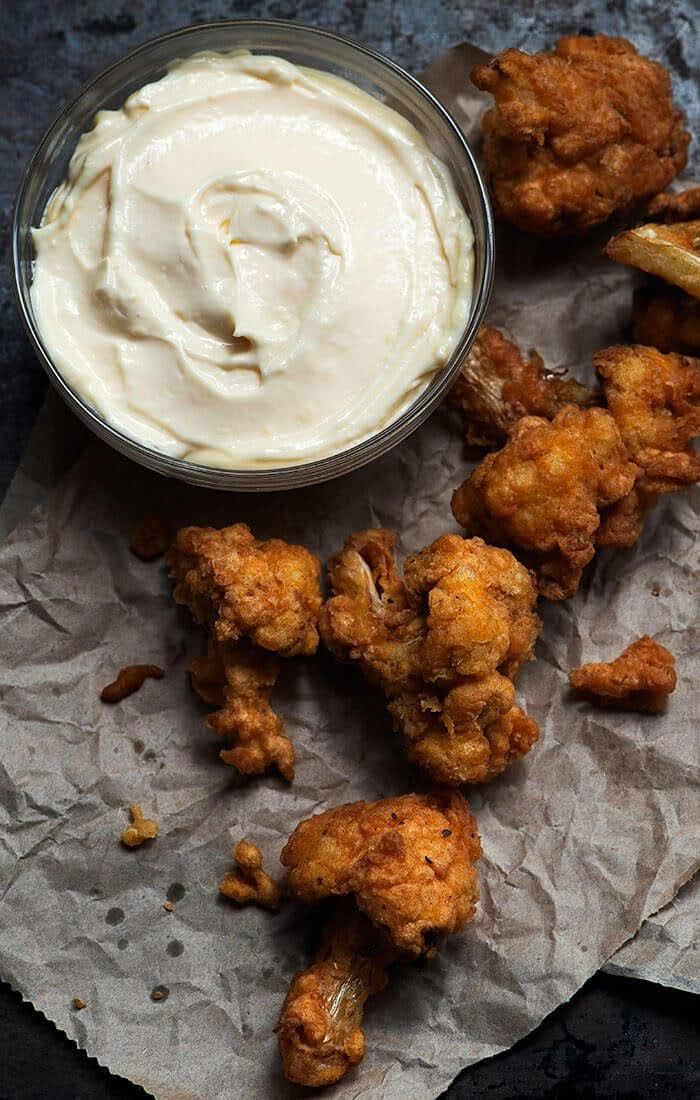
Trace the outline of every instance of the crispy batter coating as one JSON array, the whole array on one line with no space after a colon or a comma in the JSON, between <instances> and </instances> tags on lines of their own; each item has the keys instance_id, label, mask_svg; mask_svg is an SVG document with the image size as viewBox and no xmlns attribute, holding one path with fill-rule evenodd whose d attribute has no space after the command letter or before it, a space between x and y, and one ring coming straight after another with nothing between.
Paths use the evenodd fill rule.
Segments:
<instances>
[{"instance_id":1,"label":"crispy batter coating","mask_svg":"<svg viewBox=\"0 0 700 1100\"><path fill-rule=\"evenodd\" d=\"M139 804L131 804L129 809L131 824L125 828L121 835L121 842L126 846L131 848L140 846L146 841L157 837L159 830L159 824L154 820L145 818Z\"/></svg>"},{"instance_id":2,"label":"crispy batter coating","mask_svg":"<svg viewBox=\"0 0 700 1100\"><path fill-rule=\"evenodd\" d=\"M654 197L648 204L646 208L646 216L651 220L668 224L692 220L700 217L700 186L692 186L680 192L671 193L666 191Z\"/></svg>"},{"instance_id":3,"label":"crispy batter coating","mask_svg":"<svg viewBox=\"0 0 700 1100\"><path fill-rule=\"evenodd\" d=\"M238 524L221 529L189 527L180 530L167 559L174 585L175 601L188 606L196 620L209 627L217 642L236 642L245 637L256 645L284 656L313 654L318 646L317 617L322 600L319 586L320 566L318 561L307 549L276 539L256 540L246 525Z\"/></svg>"},{"instance_id":4,"label":"crispy batter coating","mask_svg":"<svg viewBox=\"0 0 700 1100\"><path fill-rule=\"evenodd\" d=\"M162 679L164 675L163 669L158 666L147 664L138 664L125 667L120 670L116 679L101 690L100 697L103 702L113 704L119 702L138 691L142 686L147 678Z\"/></svg>"},{"instance_id":5,"label":"crispy batter coating","mask_svg":"<svg viewBox=\"0 0 700 1100\"><path fill-rule=\"evenodd\" d=\"M409 758L425 769L436 782L452 784L490 780L531 747L538 735L538 726L515 706L512 679L523 662L531 657L540 624L534 610L536 594L529 572L507 551L488 546L480 539L465 540L456 535L444 535L423 551L406 559L403 581L396 569L393 534L383 530L368 530L349 537L342 552L328 564L333 596L324 604L319 623L324 643L341 660L356 661L368 679L384 691L394 724L405 736Z\"/></svg>"},{"instance_id":6,"label":"crispy batter coating","mask_svg":"<svg viewBox=\"0 0 700 1100\"><path fill-rule=\"evenodd\" d=\"M253 647L218 643L210 638L207 657L194 658L190 665L192 687L206 703L221 708L205 719L207 725L225 738L232 747L220 751L221 759L246 775L259 775L274 766L288 782L294 778L295 748L286 736L282 722L269 705L270 695L279 674L279 663L274 655Z\"/></svg>"},{"instance_id":7,"label":"crispy batter coating","mask_svg":"<svg viewBox=\"0 0 700 1100\"><path fill-rule=\"evenodd\" d=\"M310 1087L328 1086L341 1079L363 1059L365 1051L365 1039L361 1024L367 998L384 988L388 980L387 969L397 953L355 906L341 903L324 931L323 941L314 964L294 976L282 1008L277 1033L285 1076L293 1082Z\"/></svg>"},{"instance_id":8,"label":"crispy batter coating","mask_svg":"<svg viewBox=\"0 0 700 1100\"><path fill-rule=\"evenodd\" d=\"M685 167L690 136L684 129L682 113L673 104L669 75L661 65L638 54L634 46L624 39L600 36L560 38L552 52L529 55L517 49L506 49L487 65L476 68L471 75L475 86L494 95L496 105L484 116L483 127L486 171L497 214L526 232L550 237L585 233L617 212L659 193Z\"/></svg>"},{"instance_id":9,"label":"crispy batter coating","mask_svg":"<svg viewBox=\"0 0 700 1100\"><path fill-rule=\"evenodd\" d=\"M574 689L600 698L623 709L651 713L657 713L663 710L667 696L675 690L677 680L673 655L663 646L648 635L644 635L625 649L622 654L611 662L589 663L572 670L569 675L569 682Z\"/></svg>"},{"instance_id":10,"label":"crispy batter coating","mask_svg":"<svg viewBox=\"0 0 700 1100\"><path fill-rule=\"evenodd\" d=\"M262 854L257 846L246 839L241 839L233 850L233 858L237 866L235 870L226 873L218 888L222 894L239 905L256 904L262 907L274 910L279 908L282 898L282 889L264 870Z\"/></svg>"},{"instance_id":11,"label":"crispy batter coating","mask_svg":"<svg viewBox=\"0 0 700 1100\"><path fill-rule=\"evenodd\" d=\"M463 414L466 442L472 446L502 445L516 421L527 414L552 419L563 405L570 403L585 406L594 404L595 396L591 390L574 379L547 371L541 357L533 350L524 358L517 346L496 329L483 325L463 363L457 379L450 393L450 400Z\"/></svg>"},{"instance_id":12,"label":"crispy batter coating","mask_svg":"<svg viewBox=\"0 0 700 1100\"><path fill-rule=\"evenodd\" d=\"M689 358L674 353L664 354L651 347L635 345L609 347L594 356L594 363L602 380L607 403L630 457L643 471L637 487L650 495L683 489L700 480L700 459L692 449L692 440L700 434L700 359Z\"/></svg>"},{"instance_id":13,"label":"crispy batter coating","mask_svg":"<svg viewBox=\"0 0 700 1100\"><path fill-rule=\"evenodd\" d=\"M602 510L629 495L640 471L628 458L618 429L609 411L596 408L584 410L568 405L551 422L531 416L518 421L506 445L499 451L488 455L453 495L452 509L456 519L470 533L479 532L494 541L518 547L536 571L539 592L551 600L563 599L576 593L584 567L593 558Z\"/></svg>"},{"instance_id":14,"label":"crispy batter coating","mask_svg":"<svg viewBox=\"0 0 700 1100\"><path fill-rule=\"evenodd\" d=\"M654 347L663 352L674 351L689 354L700 353L700 301L675 288L656 281L653 285L638 288L634 291L632 313L633 337L636 343Z\"/></svg>"},{"instance_id":15,"label":"crispy batter coating","mask_svg":"<svg viewBox=\"0 0 700 1100\"><path fill-rule=\"evenodd\" d=\"M478 897L478 885L474 865L482 853L476 823L461 793L444 789L425 794L411 794L372 803L358 802L335 807L299 823L280 855L287 872L287 886L291 895L310 905L329 897L353 895L358 908L385 934L398 952L415 957L432 957L442 939L460 929L473 918Z\"/></svg>"},{"instance_id":16,"label":"crispy batter coating","mask_svg":"<svg viewBox=\"0 0 700 1100\"><path fill-rule=\"evenodd\" d=\"M129 544L130 549L134 555L144 561L151 561L163 555L169 547L171 539L170 532L164 520L159 515L148 515L141 518L137 523L131 533Z\"/></svg>"},{"instance_id":17,"label":"crispy batter coating","mask_svg":"<svg viewBox=\"0 0 700 1100\"><path fill-rule=\"evenodd\" d=\"M623 232L613 237L605 247L604 254L614 261L632 266L659 277L683 290L695 298L700 298L700 219L671 225L647 224Z\"/></svg>"}]
</instances>

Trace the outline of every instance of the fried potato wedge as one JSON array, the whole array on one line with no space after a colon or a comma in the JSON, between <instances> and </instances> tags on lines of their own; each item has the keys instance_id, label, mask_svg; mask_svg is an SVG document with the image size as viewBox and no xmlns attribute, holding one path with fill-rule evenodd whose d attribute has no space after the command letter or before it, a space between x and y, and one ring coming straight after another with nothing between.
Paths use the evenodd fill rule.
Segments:
<instances>
[{"instance_id":1,"label":"fried potato wedge","mask_svg":"<svg viewBox=\"0 0 700 1100\"><path fill-rule=\"evenodd\" d=\"M636 267L681 288L695 298L700 298L700 219L671 225L657 224L647 224L618 234L609 241L604 250L605 255L614 261Z\"/></svg>"}]
</instances>

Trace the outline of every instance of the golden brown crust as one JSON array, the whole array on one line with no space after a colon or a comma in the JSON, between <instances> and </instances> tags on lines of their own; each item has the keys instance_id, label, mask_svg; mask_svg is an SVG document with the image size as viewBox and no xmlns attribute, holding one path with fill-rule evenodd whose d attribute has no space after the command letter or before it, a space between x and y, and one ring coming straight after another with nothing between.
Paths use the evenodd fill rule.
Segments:
<instances>
[{"instance_id":1,"label":"golden brown crust","mask_svg":"<svg viewBox=\"0 0 700 1100\"><path fill-rule=\"evenodd\" d=\"M671 193L665 192L655 196L648 204L645 212L648 219L657 222L663 222L667 224L692 220L700 217L700 186L692 186L680 192Z\"/></svg>"},{"instance_id":2,"label":"golden brown crust","mask_svg":"<svg viewBox=\"0 0 700 1100\"><path fill-rule=\"evenodd\" d=\"M624 39L598 36L561 38L552 52L532 55L510 48L471 74L475 86L494 95L495 104L483 120L484 152L487 176L498 215L525 231L548 237L584 233L616 213L661 192L685 166L690 136L684 128L682 115L673 103L669 75L661 65L639 55L633 45Z\"/></svg>"},{"instance_id":3,"label":"golden brown crust","mask_svg":"<svg viewBox=\"0 0 700 1100\"><path fill-rule=\"evenodd\" d=\"M664 708L667 696L675 690L677 680L673 655L663 646L648 635L644 635L625 649L622 654L611 662L586 664L569 672L569 682L574 689L596 697L623 709L657 714Z\"/></svg>"},{"instance_id":4,"label":"golden brown crust","mask_svg":"<svg viewBox=\"0 0 700 1100\"><path fill-rule=\"evenodd\" d=\"M154 839L158 835L159 829L158 823L154 820L145 818L140 806L132 803L129 808L131 824L124 829L121 835L121 842L127 847L131 848L139 846L148 840Z\"/></svg>"},{"instance_id":5,"label":"golden brown crust","mask_svg":"<svg viewBox=\"0 0 700 1100\"><path fill-rule=\"evenodd\" d=\"M239 905L255 904L273 910L279 909L282 898L282 888L264 871L262 855L258 847L246 839L241 839L233 850L233 858L236 864L236 869L226 873L219 886L220 893Z\"/></svg>"},{"instance_id":6,"label":"golden brown crust","mask_svg":"<svg viewBox=\"0 0 700 1100\"><path fill-rule=\"evenodd\" d=\"M295 760L294 747L286 735L282 722L269 705L270 696L279 674L279 663L274 655L253 647L219 643L210 638L207 657L194 658L190 664L192 687L205 702L220 709L206 718L206 724L226 739L231 747L220 751L221 759L246 775L260 775L273 766L288 781L293 780Z\"/></svg>"},{"instance_id":7,"label":"golden brown crust","mask_svg":"<svg viewBox=\"0 0 700 1100\"><path fill-rule=\"evenodd\" d=\"M293 1082L309 1087L322 1087L338 1082L364 1058L365 1044L362 1022L365 1001L386 986L387 970L396 953L365 917L351 905L342 903L325 929L323 941L314 964L294 976L281 1011L277 1032L285 1076Z\"/></svg>"},{"instance_id":8,"label":"golden brown crust","mask_svg":"<svg viewBox=\"0 0 700 1100\"><path fill-rule=\"evenodd\" d=\"M618 428L608 410L564 407L551 422L530 416L518 421L505 447L487 456L453 495L452 509L456 519L470 533L480 532L494 542L516 546L535 570L539 593L555 601L575 594L584 568L593 557L602 510L627 496L634 486L639 470L628 458Z\"/></svg>"},{"instance_id":9,"label":"golden brown crust","mask_svg":"<svg viewBox=\"0 0 700 1100\"><path fill-rule=\"evenodd\" d=\"M221 529L189 527L180 530L167 558L174 587L175 601L187 605L197 621L209 627L218 642L235 642L247 637L254 645L285 656L314 654L318 644L317 617L321 603L319 562L307 549L276 539L257 541L245 524L238 524Z\"/></svg>"},{"instance_id":10,"label":"golden brown crust","mask_svg":"<svg viewBox=\"0 0 700 1100\"><path fill-rule=\"evenodd\" d=\"M494 328L483 326L463 363L457 379L449 395L450 402L460 410L464 418L465 439L469 445L489 446L502 444L516 421L527 414L552 419L564 404L571 403L586 406L595 403L595 395L590 389L574 379L546 371L543 359L533 349L526 360L515 344Z\"/></svg>"},{"instance_id":11,"label":"golden brown crust","mask_svg":"<svg viewBox=\"0 0 700 1100\"><path fill-rule=\"evenodd\" d=\"M643 471L636 488L648 495L680 490L700 481L700 459L692 449L692 440L700 434L700 360L672 353L664 354L651 347L635 345L609 347L594 356L594 363L602 380L608 407L618 427L629 456Z\"/></svg>"},{"instance_id":12,"label":"golden brown crust","mask_svg":"<svg viewBox=\"0 0 700 1100\"><path fill-rule=\"evenodd\" d=\"M338 658L357 662L368 679L384 691L394 724L406 738L409 757L439 783L457 784L491 779L529 748L537 736L537 725L528 718L528 737L522 736L524 715L514 706L512 677L532 653L541 622L534 612L536 593L529 573L508 551L487 546L481 539L466 540L456 535L445 535L406 561L403 581L395 569L393 534L372 529L349 537L343 551L328 564L333 594L321 610L320 627L324 643Z\"/></svg>"},{"instance_id":13,"label":"golden brown crust","mask_svg":"<svg viewBox=\"0 0 700 1100\"><path fill-rule=\"evenodd\" d=\"M413 956L433 956L440 940L458 930L474 916L479 891L474 864L482 854L476 824L462 795L452 789L423 794L412 794L371 803L359 802L336 807L298 824L280 856L287 871L287 885L291 895L310 905L328 897L353 895L357 906L389 939L398 951Z\"/></svg>"},{"instance_id":14,"label":"golden brown crust","mask_svg":"<svg viewBox=\"0 0 700 1100\"><path fill-rule=\"evenodd\" d=\"M126 667L120 670L116 679L101 690L100 697L103 702L114 704L121 701L139 690L147 678L162 679L164 675L163 669L158 666L147 664L139 664Z\"/></svg>"},{"instance_id":15,"label":"golden brown crust","mask_svg":"<svg viewBox=\"0 0 700 1100\"><path fill-rule=\"evenodd\" d=\"M693 355L700 352L700 301L678 289L656 281L653 285L638 288L634 291L632 313L633 336L635 343L654 347L663 352L674 351Z\"/></svg>"},{"instance_id":16,"label":"golden brown crust","mask_svg":"<svg viewBox=\"0 0 700 1100\"><path fill-rule=\"evenodd\" d=\"M682 289L694 298L700 298L700 219L671 225L647 224L625 231L613 237L604 248L605 255L612 260L638 268Z\"/></svg>"}]
</instances>

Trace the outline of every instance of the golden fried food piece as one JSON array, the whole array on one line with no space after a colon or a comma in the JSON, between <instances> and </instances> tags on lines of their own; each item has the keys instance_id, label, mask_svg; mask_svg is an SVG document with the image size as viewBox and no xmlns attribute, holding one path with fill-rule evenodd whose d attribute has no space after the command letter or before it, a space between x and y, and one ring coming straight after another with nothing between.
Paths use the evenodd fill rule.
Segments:
<instances>
[{"instance_id":1,"label":"golden fried food piece","mask_svg":"<svg viewBox=\"0 0 700 1100\"><path fill-rule=\"evenodd\" d=\"M358 802L336 807L301 822L293 832L280 857L287 870L287 888L294 897L311 905L331 897L340 899L315 964L294 977L280 1016L278 1035L285 1073L290 1080L316 1088L340 1080L364 1056L363 1011L366 998L385 987L387 967L399 956L431 958L444 937L458 931L474 916L479 889L474 866L482 851L475 822L463 797L456 791L443 789L424 794L412 794L371 803Z\"/></svg>"},{"instance_id":2,"label":"golden fried food piece","mask_svg":"<svg viewBox=\"0 0 700 1100\"><path fill-rule=\"evenodd\" d=\"M139 690L147 678L162 679L164 675L163 669L158 666L147 664L138 664L125 667L120 670L116 679L101 690L100 697L103 702L113 704L121 701Z\"/></svg>"},{"instance_id":3,"label":"golden fried food piece","mask_svg":"<svg viewBox=\"0 0 700 1100\"><path fill-rule=\"evenodd\" d=\"M667 649L648 635L644 635L625 649L622 654L611 662L589 663L572 670L569 675L569 682L574 689L600 698L623 709L651 713L657 713L664 709L666 699L675 689L677 682L674 657Z\"/></svg>"},{"instance_id":4,"label":"golden fried food piece","mask_svg":"<svg viewBox=\"0 0 700 1100\"><path fill-rule=\"evenodd\" d=\"M339 1081L363 1059L365 1051L365 1039L362 1024L364 1008L367 999L384 988L388 980L387 969L398 953L353 904L341 904L324 930L323 941L314 964L307 970L298 972L293 979L282 1009L277 1031L285 1076L291 1081L309 1087L323 1087Z\"/></svg>"},{"instance_id":5,"label":"golden fried food piece","mask_svg":"<svg viewBox=\"0 0 700 1100\"><path fill-rule=\"evenodd\" d=\"M426 794L412 794L371 803L359 802L335 807L299 823L282 852L281 859L287 870L287 886L291 895L310 905L332 896L353 896L357 905L386 936L398 951L414 957L432 957L441 939L457 931L474 916L478 890L474 864L482 854L476 824L463 797L455 790L441 790Z\"/></svg>"},{"instance_id":6,"label":"golden fried food piece","mask_svg":"<svg viewBox=\"0 0 700 1100\"><path fill-rule=\"evenodd\" d=\"M536 571L539 593L556 601L575 594L584 568L594 556L601 511L630 494L640 470L629 460L615 421L608 411L596 408L584 410L568 405L551 422L530 416L518 421L506 445L499 451L488 455L453 495L452 508L455 518L470 533L481 532L492 541L517 547Z\"/></svg>"},{"instance_id":7,"label":"golden fried food piece","mask_svg":"<svg viewBox=\"0 0 700 1100\"><path fill-rule=\"evenodd\" d=\"M648 493L656 494L680 490L700 481L700 458L692 449L692 442L700 433L700 360L671 353L665 355L650 346L612 346L596 354L593 361L602 380L608 407L618 427L629 456L643 471L637 487Z\"/></svg>"},{"instance_id":8,"label":"golden fried food piece","mask_svg":"<svg viewBox=\"0 0 700 1100\"><path fill-rule=\"evenodd\" d=\"M692 186L681 192L672 193L664 192L654 197L648 204L645 211L646 217L656 222L672 223L688 221L700 217L700 186Z\"/></svg>"},{"instance_id":9,"label":"golden fried food piece","mask_svg":"<svg viewBox=\"0 0 700 1100\"><path fill-rule=\"evenodd\" d=\"M682 113L673 104L669 75L661 65L638 54L634 46L624 39L600 36L560 38L553 52L532 55L510 48L470 74L475 86L494 95L495 105L483 119L484 153L487 177L497 214L526 232L551 237L585 233L614 214L661 192L685 166L690 135L684 130Z\"/></svg>"},{"instance_id":10,"label":"golden fried food piece","mask_svg":"<svg viewBox=\"0 0 700 1100\"><path fill-rule=\"evenodd\" d=\"M516 421L527 414L552 419L563 405L570 403L586 406L594 403L594 394L590 389L574 379L546 371L543 359L533 349L526 360L516 345L507 339L496 329L483 325L464 362L448 398L463 414L466 442L471 445L489 446L502 444Z\"/></svg>"},{"instance_id":11,"label":"golden fried food piece","mask_svg":"<svg viewBox=\"0 0 700 1100\"><path fill-rule=\"evenodd\" d=\"M190 664L192 687L206 703L221 708L205 719L207 725L225 738L233 746L220 752L221 759L246 775L259 775L274 766L287 781L293 780L295 759L294 747L285 734L283 724L270 705L270 695L279 674L279 663L274 655L253 647L219 643L210 638L207 657L194 658Z\"/></svg>"},{"instance_id":12,"label":"golden fried food piece","mask_svg":"<svg viewBox=\"0 0 700 1100\"><path fill-rule=\"evenodd\" d=\"M659 277L685 291L694 298L700 298L700 219L671 225L647 224L623 232L613 237L604 248L604 254L614 261L632 266Z\"/></svg>"},{"instance_id":13,"label":"golden fried food piece","mask_svg":"<svg viewBox=\"0 0 700 1100\"><path fill-rule=\"evenodd\" d=\"M239 905L256 904L262 907L274 910L279 908L282 898L282 889L264 870L262 854L256 845L245 839L241 839L233 850L233 858L237 866L235 870L226 873L218 888L222 894Z\"/></svg>"},{"instance_id":14,"label":"golden fried food piece","mask_svg":"<svg viewBox=\"0 0 700 1100\"><path fill-rule=\"evenodd\" d=\"M395 727L404 734L409 758L427 771L436 782L452 784L489 780L530 749L538 735L538 726L515 706L512 678L523 662L531 657L541 622L534 612L536 593L529 572L507 551L488 546L480 539L465 540L456 535L444 535L421 552L406 559L403 581L395 566L393 534L384 530L368 530L349 537L342 552L328 564L333 595L322 608L319 624L325 645L340 659L357 662L368 679L384 691Z\"/></svg>"},{"instance_id":15,"label":"golden fried food piece","mask_svg":"<svg viewBox=\"0 0 700 1100\"><path fill-rule=\"evenodd\" d=\"M319 584L320 568L318 560L307 549L276 539L257 541L245 524L239 524L221 529L189 527L180 530L166 560L174 583L174 599L188 607L198 622L209 627L218 642L235 642L247 637L254 645L286 656L314 654L318 645L317 616L322 601Z\"/></svg>"},{"instance_id":16,"label":"golden fried food piece","mask_svg":"<svg viewBox=\"0 0 700 1100\"><path fill-rule=\"evenodd\" d=\"M145 818L140 806L132 803L129 808L131 824L125 828L121 835L121 842L126 846L131 848L141 846L145 841L156 838L160 830L158 824L155 820Z\"/></svg>"},{"instance_id":17,"label":"golden fried food piece","mask_svg":"<svg viewBox=\"0 0 700 1100\"><path fill-rule=\"evenodd\" d=\"M700 353L700 300L692 297L659 281L653 285L638 288L634 291L632 313L633 338L636 343L654 347L663 352L673 351L690 354Z\"/></svg>"},{"instance_id":18,"label":"golden fried food piece","mask_svg":"<svg viewBox=\"0 0 700 1100\"><path fill-rule=\"evenodd\" d=\"M165 522L159 515L147 515L137 522L131 534L129 544L130 549L134 555L144 561L151 561L163 555L169 547L171 539L170 532Z\"/></svg>"}]
</instances>

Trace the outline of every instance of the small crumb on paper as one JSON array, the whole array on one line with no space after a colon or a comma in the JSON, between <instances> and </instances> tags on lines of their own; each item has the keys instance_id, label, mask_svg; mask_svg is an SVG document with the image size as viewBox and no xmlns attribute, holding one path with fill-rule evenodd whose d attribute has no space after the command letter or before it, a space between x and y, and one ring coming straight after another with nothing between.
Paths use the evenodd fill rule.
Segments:
<instances>
[{"instance_id":1,"label":"small crumb on paper","mask_svg":"<svg viewBox=\"0 0 700 1100\"><path fill-rule=\"evenodd\" d=\"M163 519L156 515L148 515L141 518L132 531L129 542L129 548L134 555L143 561L151 561L163 555L170 545L171 537L168 527Z\"/></svg>"},{"instance_id":2,"label":"small crumb on paper","mask_svg":"<svg viewBox=\"0 0 700 1100\"><path fill-rule=\"evenodd\" d=\"M164 675L163 669L158 666L146 664L128 666L120 670L116 679L101 690L100 697L102 701L111 704L119 702L139 690L147 678L162 679Z\"/></svg>"},{"instance_id":3,"label":"small crumb on paper","mask_svg":"<svg viewBox=\"0 0 700 1100\"><path fill-rule=\"evenodd\" d=\"M154 820L145 818L140 806L133 803L130 807L131 824L125 828L121 835L121 842L126 846L131 848L140 846L146 841L157 837L159 830L159 824Z\"/></svg>"},{"instance_id":4,"label":"small crumb on paper","mask_svg":"<svg viewBox=\"0 0 700 1100\"><path fill-rule=\"evenodd\" d=\"M77 1012L87 1007L86 1002L82 998L75 996L72 1001L73 1007Z\"/></svg>"},{"instance_id":5,"label":"small crumb on paper","mask_svg":"<svg viewBox=\"0 0 700 1100\"><path fill-rule=\"evenodd\" d=\"M282 889L262 868L262 855L259 849L250 841L243 839L234 848L233 857L237 865L236 870L227 873L221 882L219 889L222 894L239 905L256 904L269 909L278 909L282 898Z\"/></svg>"}]
</instances>

